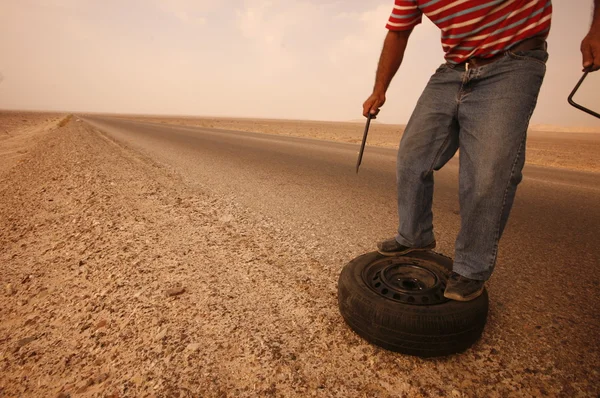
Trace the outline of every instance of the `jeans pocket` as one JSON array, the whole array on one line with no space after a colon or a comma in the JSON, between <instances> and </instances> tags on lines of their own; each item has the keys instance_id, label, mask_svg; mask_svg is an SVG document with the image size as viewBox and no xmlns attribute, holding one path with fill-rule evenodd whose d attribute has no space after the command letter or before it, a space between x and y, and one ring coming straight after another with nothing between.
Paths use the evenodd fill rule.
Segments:
<instances>
[{"instance_id":1,"label":"jeans pocket","mask_svg":"<svg viewBox=\"0 0 600 398\"><path fill-rule=\"evenodd\" d=\"M442 73L451 69L447 63L443 63L436 69L435 73Z\"/></svg>"},{"instance_id":2,"label":"jeans pocket","mask_svg":"<svg viewBox=\"0 0 600 398\"><path fill-rule=\"evenodd\" d=\"M530 61L539 63L545 66L548 59L548 51L541 49L534 49L536 50L516 51L508 50L507 53L510 57L517 60Z\"/></svg>"}]
</instances>

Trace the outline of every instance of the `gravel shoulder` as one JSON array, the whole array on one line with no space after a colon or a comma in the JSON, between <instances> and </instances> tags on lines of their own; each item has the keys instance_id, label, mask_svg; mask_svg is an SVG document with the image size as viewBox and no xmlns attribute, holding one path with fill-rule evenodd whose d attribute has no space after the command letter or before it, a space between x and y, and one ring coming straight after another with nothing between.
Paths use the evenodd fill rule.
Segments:
<instances>
[{"instance_id":1,"label":"gravel shoulder","mask_svg":"<svg viewBox=\"0 0 600 398\"><path fill-rule=\"evenodd\" d=\"M599 378L596 353L584 358L572 358L567 347L560 349L557 342L528 338L540 331L525 319L511 325L501 307L491 316L485 338L465 354L437 360L423 360L387 352L364 342L346 327L337 309L337 276L350 253L329 253L308 236L287 239L291 232L237 204L234 198L187 186L176 173L122 146L85 124L73 120L62 128L41 129L14 166L0 171L0 255L2 291L0 297L0 396L101 397L148 396L164 397L224 396L422 397L597 396Z\"/></svg>"}]
</instances>

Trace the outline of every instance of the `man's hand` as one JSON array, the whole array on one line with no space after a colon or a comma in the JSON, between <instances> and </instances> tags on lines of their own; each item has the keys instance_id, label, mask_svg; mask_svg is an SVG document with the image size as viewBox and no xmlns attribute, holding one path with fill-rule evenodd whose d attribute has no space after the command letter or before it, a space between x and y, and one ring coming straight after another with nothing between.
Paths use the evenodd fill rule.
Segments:
<instances>
[{"instance_id":1,"label":"man's hand","mask_svg":"<svg viewBox=\"0 0 600 398\"><path fill-rule=\"evenodd\" d=\"M363 116L368 117L369 114L371 114L373 119L375 119L380 110L380 107L383 106L386 100L385 93L374 92L363 104Z\"/></svg>"},{"instance_id":2,"label":"man's hand","mask_svg":"<svg viewBox=\"0 0 600 398\"><path fill-rule=\"evenodd\" d=\"M373 92L369 98L363 103L363 114L366 118L370 113L374 119L379 112L379 108L385 103L386 99L385 94L391 81L401 64L408 40L413 29L402 31L388 31L383 46L382 52L379 60Z\"/></svg>"},{"instance_id":3,"label":"man's hand","mask_svg":"<svg viewBox=\"0 0 600 398\"><path fill-rule=\"evenodd\" d=\"M583 65L584 71L596 71L600 69L600 29L594 29L589 31L589 32L583 40L581 44L581 49L583 60Z\"/></svg>"},{"instance_id":4,"label":"man's hand","mask_svg":"<svg viewBox=\"0 0 600 398\"><path fill-rule=\"evenodd\" d=\"M581 44L581 49L583 60L583 65L584 71L596 71L600 69L600 0L594 0L594 9L591 27L588 34L586 35Z\"/></svg>"}]
</instances>

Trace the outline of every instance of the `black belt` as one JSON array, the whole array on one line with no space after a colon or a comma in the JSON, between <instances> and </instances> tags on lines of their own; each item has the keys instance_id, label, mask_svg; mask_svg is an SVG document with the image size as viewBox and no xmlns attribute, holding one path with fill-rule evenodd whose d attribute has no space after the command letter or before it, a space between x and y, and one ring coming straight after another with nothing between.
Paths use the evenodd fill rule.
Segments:
<instances>
[{"instance_id":1,"label":"black belt","mask_svg":"<svg viewBox=\"0 0 600 398\"><path fill-rule=\"evenodd\" d=\"M546 50L547 46L545 38L539 36L535 36L524 40L509 48L507 51L515 52L522 51L528 51L540 49ZM489 58L482 58L474 57L455 65L451 65L453 68L458 69L469 70L467 69L478 67L489 64L504 56L505 52L501 52Z\"/></svg>"}]
</instances>

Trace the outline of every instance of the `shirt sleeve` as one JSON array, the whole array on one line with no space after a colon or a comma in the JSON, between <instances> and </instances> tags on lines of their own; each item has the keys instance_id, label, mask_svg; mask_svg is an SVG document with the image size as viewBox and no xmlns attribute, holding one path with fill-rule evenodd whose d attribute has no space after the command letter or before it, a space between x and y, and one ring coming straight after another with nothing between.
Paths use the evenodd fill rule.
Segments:
<instances>
[{"instance_id":1,"label":"shirt sleeve","mask_svg":"<svg viewBox=\"0 0 600 398\"><path fill-rule=\"evenodd\" d=\"M417 25L422 22L422 12L418 7L417 0L395 0L395 5L387 23L386 28L390 30L397 31L409 30L413 28Z\"/></svg>"}]
</instances>

